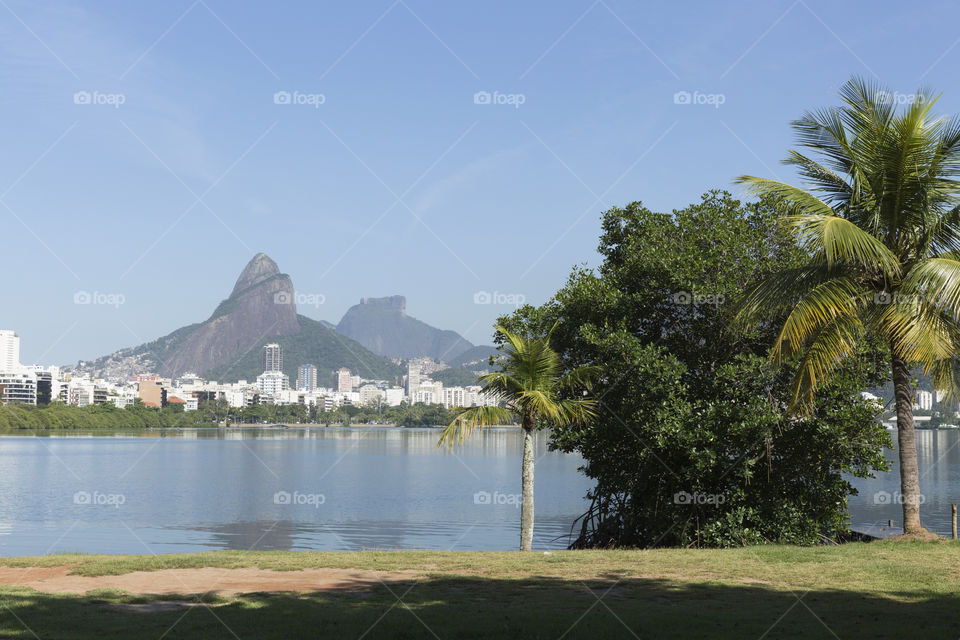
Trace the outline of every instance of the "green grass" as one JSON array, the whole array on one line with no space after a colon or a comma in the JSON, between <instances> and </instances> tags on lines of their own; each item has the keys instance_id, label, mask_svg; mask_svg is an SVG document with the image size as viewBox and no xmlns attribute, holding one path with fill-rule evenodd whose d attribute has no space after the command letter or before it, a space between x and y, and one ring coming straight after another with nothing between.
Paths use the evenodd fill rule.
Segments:
<instances>
[{"instance_id":1,"label":"green grass","mask_svg":"<svg viewBox=\"0 0 960 640\"><path fill-rule=\"evenodd\" d=\"M241 597L206 597L206 605L144 612L130 606L161 600L196 601L190 596L155 598L105 590L79 595L48 595L17 587L0 587L0 637L81 638L144 637L187 638L281 638L314 637L367 638L829 638L957 638L960 634L960 543L880 542L816 548L773 546L726 550L603 551L538 553L406 552L318 553L231 551L188 555L142 556L57 555L32 558L0 559L0 564L18 567L71 565L75 573L92 576L172 568L210 567L290 570L321 567L417 571L412 579L357 592L246 595Z\"/></svg>"}]
</instances>

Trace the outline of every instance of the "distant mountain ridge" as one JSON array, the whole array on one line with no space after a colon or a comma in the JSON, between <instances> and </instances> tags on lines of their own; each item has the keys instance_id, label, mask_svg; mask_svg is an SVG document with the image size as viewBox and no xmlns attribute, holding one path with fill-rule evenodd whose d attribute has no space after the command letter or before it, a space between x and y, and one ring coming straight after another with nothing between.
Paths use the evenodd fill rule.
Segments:
<instances>
[{"instance_id":1,"label":"distant mountain ridge","mask_svg":"<svg viewBox=\"0 0 960 640\"><path fill-rule=\"evenodd\" d=\"M387 357L406 359L427 356L439 361L450 361L475 347L455 331L438 329L406 314L406 300L404 296L396 295L382 298L362 298L360 303L348 309L336 327L338 332L358 342L374 353Z\"/></svg>"},{"instance_id":2,"label":"distant mountain ridge","mask_svg":"<svg viewBox=\"0 0 960 640\"><path fill-rule=\"evenodd\" d=\"M370 352L361 345L337 333L330 324L316 321L297 314L295 294L291 277L280 272L276 263L263 253L258 253L245 267L238 278L229 297L222 301L205 322L188 325L149 343L121 350L93 361L65 367L69 370L92 373L105 378L126 379L135 374L157 373L165 377L175 377L188 372L227 382L243 379L252 380L263 371L261 348L267 342L277 342L284 346L284 371L295 381L296 367L302 364L316 364L321 379L326 380L334 369L345 366L367 378L395 380L402 369L389 359Z\"/></svg>"}]
</instances>

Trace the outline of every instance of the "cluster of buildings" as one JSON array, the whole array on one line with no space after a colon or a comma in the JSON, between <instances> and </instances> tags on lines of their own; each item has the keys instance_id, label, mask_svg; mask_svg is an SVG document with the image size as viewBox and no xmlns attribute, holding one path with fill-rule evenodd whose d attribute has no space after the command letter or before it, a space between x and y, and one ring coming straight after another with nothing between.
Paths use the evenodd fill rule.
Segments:
<instances>
[{"instance_id":1,"label":"cluster of buildings","mask_svg":"<svg viewBox=\"0 0 960 640\"><path fill-rule=\"evenodd\" d=\"M396 386L390 381L363 379L344 367L332 373L332 387L320 386L317 366L310 364L299 365L294 386L283 370L283 350L279 344L268 344L263 349L264 372L253 381L241 380L235 383L208 381L190 373L169 379L156 375L137 375L126 381L109 381L83 374L64 372L59 367L27 366L20 364L20 338L14 331L0 330L0 404L12 403L33 405L60 402L81 406L111 403L121 408L131 405L138 399L146 406L161 407L180 403L186 411L196 410L201 400L224 401L235 408L264 404L300 404L327 411L346 405L374 407L397 406L404 402L442 404L448 408L467 406L495 405L497 400L482 393L479 386L447 387L428 376L444 367L428 358L409 360L404 386Z\"/></svg>"}]
</instances>

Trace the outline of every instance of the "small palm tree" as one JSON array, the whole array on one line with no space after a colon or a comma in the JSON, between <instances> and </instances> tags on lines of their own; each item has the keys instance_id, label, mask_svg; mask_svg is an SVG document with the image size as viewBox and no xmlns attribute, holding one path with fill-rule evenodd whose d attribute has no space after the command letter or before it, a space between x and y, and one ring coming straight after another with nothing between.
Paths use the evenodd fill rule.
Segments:
<instances>
[{"instance_id":1,"label":"small palm tree","mask_svg":"<svg viewBox=\"0 0 960 640\"><path fill-rule=\"evenodd\" d=\"M594 415L595 401L584 396L599 371L598 367L581 367L564 373L559 355L549 345L549 334L545 337L520 336L497 324L496 329L505 339L500 371L483 375L479 379L484 393L499 399L502 406L483 406L459 409L457 415L445 429L437 445L461 443L475 430L512 421L514 415L519 417L524 435L522 468L521 551L532 551L534 519L534 465L533 430L546 427L561 427L591 419Z\"/></svg>"},{"instance_id":2,"label":"small palm tree","mask_svg":"<svg viewBox=\"0 0 960 640\"><path fill-rule=\"evenodd\" d=\"M823 158L820 162L792 149L784 163L795 166L810 185L810 191L772 180L742 175L738 180L758 195L772 199L784 213L783 222L794 230L809 256L807 264L772 276L747 293L741 311L741 320L769 319L788 313L770 356L775 364L797 355L800 365L794 383L793 406L810 410L814 391L861 345L874 339L890 351L896 405L904 532L923 532L919 515L920 496L910 366L921 366L931 377L936 389L955 395L960 381L957 357L960 346L960 206L960 121L931 115L936 96L920 91L899 110L892 94L873 84L854 78L840 89L843 106L806 114L793 124L800 144Z\"/></svg>"}]
</instances>

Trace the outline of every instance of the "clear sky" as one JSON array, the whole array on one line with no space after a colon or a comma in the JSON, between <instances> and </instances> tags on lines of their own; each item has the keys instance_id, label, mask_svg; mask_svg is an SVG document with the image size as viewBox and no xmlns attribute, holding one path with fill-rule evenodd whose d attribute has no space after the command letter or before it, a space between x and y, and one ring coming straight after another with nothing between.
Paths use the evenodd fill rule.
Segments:
<instances>
[{"instance_id":1,"label":"clear sky","mask_svg":"<svg viewBox=\"0 0 960 640\"><path fill-rule=\"evenodd\" d=\"M711 188L732 189L731 178L742 173L793 178L779 163L792 141L788 123L806 110L836 103L836 89L853 74L874 77L905 96L924 84L944 91L938 111L959 112L960 8L953 2L842 2L817 0L734 2L430 2L411 0L357 2L188 0L0 1L0 255L4 270L0 292L0 327L21 333L23 363L65 364L150 340L209 316L251 256L264 250L292 277L305 315L334 322L362 296L406 295L409 314L436 326L456 330L475 343L489 343L491 322L520 297L540 304L562 285L575 263L595 264L600 212L636 199L661 212L683 207ZM477 292L506 294L476 305Z\"/></svg>"}]
</instances>

